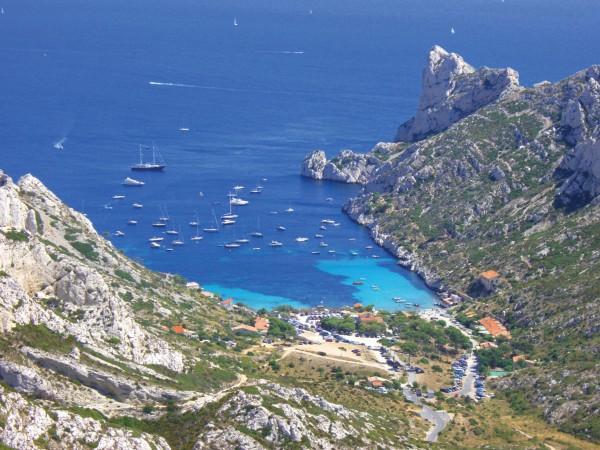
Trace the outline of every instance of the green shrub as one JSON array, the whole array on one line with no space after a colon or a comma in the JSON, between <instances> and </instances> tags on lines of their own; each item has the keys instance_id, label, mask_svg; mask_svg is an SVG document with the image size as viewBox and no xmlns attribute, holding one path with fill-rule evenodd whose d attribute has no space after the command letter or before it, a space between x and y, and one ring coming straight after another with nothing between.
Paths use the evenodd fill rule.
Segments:
<instances>
[{"instance_id":1,"label":"green shrub","mask_svg":"<svg viewBox=\"0 0 600 450\"><path fill-rule=\"evenodd\" d=\"M98 253L94 250L94 246L89 243L80 242L80 241L71 242L71 246L81 253L85 257L90 260L94 261L98 260Z\"/></svg>"},{"instance_id":2,"label":"green shrub","mask_svg":"<svg viewBox=\"0 0 600 450\"><path fill-rule=\"evenodd\" d=\"M16 241L24 242L28 242L29 238L28 234L23 231L19 231L11 230L10 231L4 232L3 233L7 238Z\"/></svg>"},{"instance_id":3,"label":"green shrub","mask_svg":"<svg viewBox=\"0 0 600 450\"><path fill-rule=\"evenodd\" d=\"M114 270L115 275L123 279L132 282L136 282L131 274L120 269L115 269L115 272Z\"/></svg>"}]
</instances>

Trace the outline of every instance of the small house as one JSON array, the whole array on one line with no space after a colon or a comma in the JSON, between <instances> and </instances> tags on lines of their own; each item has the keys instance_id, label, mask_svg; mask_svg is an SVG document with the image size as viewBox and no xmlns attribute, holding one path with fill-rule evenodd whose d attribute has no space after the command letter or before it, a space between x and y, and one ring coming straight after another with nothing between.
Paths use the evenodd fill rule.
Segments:
<instances>
[{"instance_id":1,"label":"small house","mask_svg":"<svg viewBox=\"0 0 600 450\"><path fill-rule=\"evenodd\" d=\"M186 288L187 288L191 290L200 290L201 288L199 284L200 283L194 282L190 282L186 283Z\"/></svg>"},{"instance_id":2,"label":"small house","mask_svg":"<svg viewBox=\"0 0 600 450\"><path fill-rule=\"evenodd\" d=\"M233 299L230 298L220 302L220 306L229 311L232 311L233 309L234 304L233 303Z\"/></svg>"},{"instance_id":3,"label":"small house","mask_svg":"<svg viewBox=\"0 0 600 450\"><path fill-rule=\"evenodd\" d=\"M269 320L263 317L258 316L260 317L256 317L254 326L257 330L259 332L264 332L264 333L268 332L269 328Z\"/></svg>"},{"instance_id":4,"label":"small house","mask_svg":"<svg viewBox=\"0 0 600 450\"><path fill-rule=\"evenodd\" d=\"M498 321L491 316L487 316L480 320L479 322L485 329L488 333L494 337L503 336L510 340L512 337L509 331Z\"/></svg>"},{"instance_id":5,"label":"small house","mask_svg":"<svg viewBox=\"0 0 600 450\"><path fill-rule=\"evenodd\" d=\"M498 285L500 275L496 271L492 270L488 270L480 274L479 279L480 283L486 291L491 291L495 290Z\"/></svg>"}]
</instances>

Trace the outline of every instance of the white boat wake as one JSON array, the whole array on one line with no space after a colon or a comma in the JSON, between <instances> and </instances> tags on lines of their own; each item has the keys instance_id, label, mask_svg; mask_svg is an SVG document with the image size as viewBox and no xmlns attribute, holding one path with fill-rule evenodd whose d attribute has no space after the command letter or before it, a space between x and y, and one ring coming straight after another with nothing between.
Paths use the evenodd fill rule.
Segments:
<instances>
[{"instance_id":1,"label":"white boat wake","mask_svg":"<svg viewBox=\"0 0 600 450\"><path fill-rule=\"evenodd\" d=\"M66 143L67 139L68 138L64 137L63 138L53 144L53 148L61 150L64 149L63 144Z\"/></svg>"},{"instance_id":2,"label":"white boat wake","mask_svg":"<svg viewBox=\"0 0 600 450\"><path fill-rule=\"evenodd\" d=\"M214 90L226 91L237 92L243 91L240 89L211 86L194 85L178 83L167 82L163 82L149 81L148 84L154 86L176 87L189 88L199 89Z\"/></svg>"},{"instance_id":3,"label":"white boat wake","mask_svg":"<svg viewBox=\"0 0 600 450\"><path fill-rule=\"evenodd\" d=\"M306 52L302 51L288 51L280 50L282 51L274 50L257 50L259 51L255 51L255 53L263 53L282 54L303 54Z\"/></svg>"}]
</instances>

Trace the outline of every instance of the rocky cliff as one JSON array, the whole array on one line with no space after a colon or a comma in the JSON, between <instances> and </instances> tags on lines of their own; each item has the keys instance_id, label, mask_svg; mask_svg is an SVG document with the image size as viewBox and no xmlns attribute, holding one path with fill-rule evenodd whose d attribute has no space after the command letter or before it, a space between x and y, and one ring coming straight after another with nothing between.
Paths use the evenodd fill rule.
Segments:
<instances>
[{"instance_id":1,"label":"rocky cliff","mask_svg":"<svg viewBox=\"0 0 600 450\"><path fill-rule=\"evenodd\" d=\"M518 88L514 71L474 70L460 58L436 47L431 51L424 74L423 91L416 117L401 126L395 144L388 144L384 153L380 144L358 160L370 162L362 166L353 161L347 170L337 157L319 164L323 167L334 164L338 173L353 173L345 181L363 184L362 193L342 206L353 219L369 228L375 240L397 256L400 264L420 274L433 288L453 290L472 300L460 310L469 310L472 318L494 313L507 324L514 338L507 351L528 348L539 357L541 368L523 370L510 380L531 406L543 407L546 419L566 430L600 437L589 431L599 402L598 387L581 389L576 379L587 380L599 376L594 365L578 365L579 358L598 360L600 353L598 320L600 316L599 303L600 256L597 250L600 233L599 150L600 111L599 66L594 66L557 83L544 82L527 89ZM481 300L477 280L479 272L494 268L502 276L499 289ZM549 394L562 389L566 397ZM571 373L570 382L560 374Z\"/></svg>"},{"instance_id":2,"label":"rocky cliff","mask_svg":"<svg viewBox=\"0 0 600 450\"><path fill-rule=\"evenodd\" d=\"M444 130L454 123L492 102L509 96L519 90L518 73L511 69L490 69L485 67L477 70L465 62L459 55L447 52L439 46L435 46L429 52L427 65L423 71L422 80L422 89L418 108L414 117L400 126L396 135L395 141L415 141L420 140L431 134Z\"/></svg>"}]
</instances>

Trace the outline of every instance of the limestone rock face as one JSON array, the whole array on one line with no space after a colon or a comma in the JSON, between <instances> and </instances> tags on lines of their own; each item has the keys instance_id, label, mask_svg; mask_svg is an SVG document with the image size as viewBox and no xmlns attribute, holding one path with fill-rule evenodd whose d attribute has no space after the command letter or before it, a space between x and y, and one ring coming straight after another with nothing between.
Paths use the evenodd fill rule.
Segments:
<instances>
[{"instance_id":1,"label":"limestone rock face","mask_svg":"<svg viewBox=\"0 0 600 450\"><path fill-rule=\"evenodd\" d=\"M323 178L323 173L325 166L327 163L325 152L320 150L316 150L311 153L305 157L301 164L301 175L308 178L312 178L318 180Z\"/></svg>"},{"instance_id":2,"label":"limestone rock face","mask_svg":"<svg viewBox=\"0 0 600 450\"><path fill-rule=\"evenodd\" d=\"M600 196L600 141L590 140L578 144L570 153L563 158L556 173L558 176L563 175L567 177L562 186L558 189L556 197L558 203L567 206L576 206L589 203Z\"/></svg>"},{"instance_id":3,"label":"limestone rock face","mask_svg":"<svg viewBox=\"0 0 600 450\"><path fill-rule=\"evenodd\" d=\"M307 177L322 180L320 179L349 183L366 184L370 175L381 163L377 158L371 155L360 154L356 154L349 150L342 150L332 161L327 161L324 151L317 150L308 155L303 161L301 167L301 175Z\"/></svg>"},{"instance_id":4,"label":"limestone rock face","mask_svg":"<svg viewBox=\"0 0 600 450\"><path fill-rule=\"evenodd\" d=\"M159 364L177 372L183 371L184 362L182 353L175 351L164 341L147 332L137 322L130 306L120 298L117 290L108 283L106 275L116 264L134 274L137 270L127 258L118 256L111 244L100 238L87 218L67 207L37 179L27 174L16 185L3 172L0 176L0 230L13 232L17 237L0 233L0 269L8 275L0 277L0 331L11 331L16 324L43 324L54 332L71 334L79 341L104 353L117 354L136 364ZM81 230L75 238L92 246L97 256L83 261L75 256L76 250L64 237L65 231L49 225L59 220L74 229ZM58 306L66 313L77 313L78 321L67 320L52 310ZM118 346L106 345L109 339L118 340ZM35 236L39 231L43 231L44 241Z\"/></svg>"},{"instance_id":5,"label":"limestone rock face","mask_svg":"<svg viewBox=\"0 0 600 450\"><path fill-rule=\"evenodd\" d=\"M480 108L494 101L504 97L519 89L518 78L518 73L512 69L494 69L484 68L476 70L468 64L458 54L450 53L438 46L434 46L429 52L427 65L423 72L422 79L422 91L417 112L413 118L399 127L395 140L404 142L421 140L427 136L444 130L454 123L471 114Z\"/></svg>"},{"instance_id":6,"label":"limestone rock face","mask_svg":"<svg viewBox=\"0 0 600 450\"><path fill-rule=\"evenodd\" d=\"M592 66L585 73L585 84L583 89L576 89L569 83L566 84L565 88L569 93L572 88L572 96L562 113L560 123L563 133L564 140L570 144L575 145L591 138L596 139L600 138L600 66Z\"/></svg>"},{"instance_id":7,"label":"limestone rock face","mask_svg":"<svg viewBox=\"0 0 600 450\"><path fill-rule=\"evenodd\" d=\"M274 383L269 383L258 388L259 394L250 394L239 392L224 404L217 413L215 420L207 425L204 432L200 435L194 449L198 450L207 448L232 449L237 448L260 449L264 448L261 444L247 435L241 434L229 425L224 427L219 424L235 421L254 431L263 435L265 440L277 448L290 441L298 443L308 440L313 448L328 450L349 448L342 441L347 437L357 438L360 434L348 421L358 420L364 430L374 430L374 425L370 423L371 416L365 412L360 413L329 402L319 397L310 395L306 390L299 388L286 388ZM330 415L308 413L300 406L307 403ZM273 399L273 405L263 404L263 395ZM373 448L373 442L363 440L364 445L360 448Z\"/></svg>"},{"instance_id":8,"label":"limestone rock face","mask_svg":"<svg viewBox=\"0 0 600 450\"><path fill-rule=\"evenodd\" d=\"M112 449L127 450L170 450L169 445L163 438L144 433L137 436L131 431L124 428L109 428L96 420L59 410L48 412L42 407L33 405L19 394L14 392L8 392L0 385L0 420L3 425L0 431L0 442L12 448L19 449L60 448L78 449L94 448L106 450ZM46 447L46 442L56 442L56 446Z\"/></svg>"}]
</instances>

